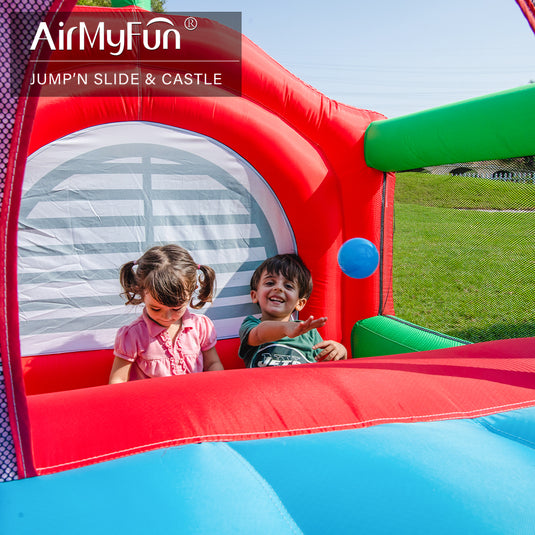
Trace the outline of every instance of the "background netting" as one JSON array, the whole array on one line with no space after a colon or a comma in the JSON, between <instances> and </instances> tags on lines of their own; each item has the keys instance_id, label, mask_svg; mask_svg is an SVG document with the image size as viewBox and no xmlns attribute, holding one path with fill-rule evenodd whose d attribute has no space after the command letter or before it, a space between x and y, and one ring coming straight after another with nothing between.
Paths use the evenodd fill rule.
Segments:
<instances>
[{"instance_id":1,"label":"background netting","mask_svg":"<svg viewBox=\"0 0 535 535\"><path fill-rule=\"evenodd\" d=\"M32 17L30 23L19 27L12 23L18 19L12 15L15 11L33 13L46 13L53 0L20 0L13 6L0 8L0 28L2 44L0 48L0 98L2 105L0 112L0 203L3 197L9 155L15 121L15 115L19 99L13 95L13 87L21 87L30 52L31 39L41 17ZM16 457L9 419L8 408L2 360L0 358L0 481L9 481L17 478L17 470Z\"/></svg>"},{"instance_id":2,"label":"background netting","mask_svg":"<svg viewBox=\"0 0 535 535\"><path fill-rule=\"evenodd\" d=\"M397 316L434 330L473 342L535 335L535 266L534 243L535 215L535 168L533 155L521 158L436 166L397 174L396 189L394 248L394 299Z\"/></svg>"}]
</instances>

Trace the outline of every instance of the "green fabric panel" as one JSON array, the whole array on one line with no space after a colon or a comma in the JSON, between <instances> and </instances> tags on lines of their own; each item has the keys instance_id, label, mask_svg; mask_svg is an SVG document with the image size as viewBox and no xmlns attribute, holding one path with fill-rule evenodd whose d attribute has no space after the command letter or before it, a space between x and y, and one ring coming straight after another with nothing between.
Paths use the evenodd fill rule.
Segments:
<instances>
[{"instance_id":1,"label":"green fabric panel","mask_svg":"<svg viewBox=\"0 0 535 535\"><path fill-rule=\"evenodd\" d=\"M151 11L151 0L111 0L112 7L137 6L148 11Z\"/></svg>"},{"instance_id":2,"label":"green fabric panel","mask_svg":"<svg viewBox=\"0 0 535 535\"><path fill-rule=\"evenodd\" d=\"M397 354L445 348L469 344L469 342L444 335L440 333L423 328L392 316L375 316L357 322L352 329L351 344L353 357L365 357Z\"/></svg>"},{"instance_id":3,"label":"green fabric panel","mask_svg":"<svg viewBox=\"0 0 535 535\"><path fill-rule=\"evenodd\" d=\"M373 122L368 126L365 136L365 157L367 165L383 171L403 171L433 165L526 156L535 154L535 137L532 132L535 121L535 84L456 103L401 117Z\"/></svg>"}]
</instances>

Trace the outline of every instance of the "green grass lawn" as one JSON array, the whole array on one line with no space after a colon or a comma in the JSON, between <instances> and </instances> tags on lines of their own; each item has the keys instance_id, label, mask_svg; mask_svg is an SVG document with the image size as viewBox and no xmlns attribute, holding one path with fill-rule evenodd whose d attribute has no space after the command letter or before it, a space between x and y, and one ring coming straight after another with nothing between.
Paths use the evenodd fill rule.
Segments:
<instances>
[{"instance_id":1,"label":"green grass lawn","mask_svg":"<svg viewBox=\"0 0 535 535\"><path fill-rule=\"evenodd\" d=\"M423 326L474 342L535 335L535 185L414 173L398 173L396 188L394 254L394 299L397 316ZM487 209L502 210L533 210L527 213L502 211L498 212L478 211Z\"/></svg>"}]
</instances>

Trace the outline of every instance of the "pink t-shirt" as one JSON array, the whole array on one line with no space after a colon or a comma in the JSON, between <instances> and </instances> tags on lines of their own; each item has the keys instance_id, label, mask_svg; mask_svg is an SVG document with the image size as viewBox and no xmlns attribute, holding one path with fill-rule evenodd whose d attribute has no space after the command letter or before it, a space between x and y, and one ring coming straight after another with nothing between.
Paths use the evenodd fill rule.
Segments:
<instances>
[{"instance_id":1,"label":"pink t-shirt","mask_svg":"<svg viewBox=\"0 0 535 535\"><path fill-rule=\"evenodd\" d=\"M173 344L166 327L160 325L149 318L146 311L129 325L120 328L116 334L114 355L133 363L130 372L129 380L177 375L203 371L203 352L213 348L216 343L216 332L212 322L207 316L194 314L187 310L182 318L182 327Z\"/></svg>"}]
</instances>

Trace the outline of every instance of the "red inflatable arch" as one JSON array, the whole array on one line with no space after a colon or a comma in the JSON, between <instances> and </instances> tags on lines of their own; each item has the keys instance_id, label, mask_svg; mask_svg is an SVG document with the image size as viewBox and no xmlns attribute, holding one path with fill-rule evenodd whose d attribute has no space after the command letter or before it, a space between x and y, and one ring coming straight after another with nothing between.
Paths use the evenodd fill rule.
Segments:
<instances>
[{"instance_id":1,"label":"red inflatable arch","mask_svg":"<svg viewBox=\"0 0 535 535\"><path fill-rule=\"evenodd\" d=\"M3 221L10 245L18 241L18 264L16 250L7 246L7 278L1 282L8 297L6 310L10 359L21 359L29 405L33 448L38 474L91 461L91 452L85 451L82 462L76 452L82 441L74 438L68 453L57 447L62 427L82 404L95 394L93 390L74 390L106 384L112 359L113 332L133 318L118 301L117 267L155 243L186 241L201 263L214 264L218 275L218 295L211 309L219 336L218 351L227 369L243 366L237 355L239 324L250 309L247 284L253 269L268 255L297 250L312 271L315 288L303 314L329 317L321 335L350 345L350 331L357 320L380 314L392 314L392 267L393 175L368 168L363 159L363 137L368 124L382 115L333 102L289 73L250 41L224 26L202 20L199 42L217 45L241 39L242 69L241 95L232 88L223 88L217 96L178 95L165 88L144 88L140 93L84 94L83 87L75 97L40 95L33 121L24 183L12 184L11 201L4 204ZM368 279L353 280L342 274L337 264L337 251L345 240L359 236L373 241L380 253L380 268ZM67 413L55 415L56 434L46 432L47 423L31 415L35 407L42 407L43 396L55 392ZM113 457L118 445L100 436L99 449L104 441L105 457ZM200 178L211 184L206 191L191 194L191 184ZM186 164L188 171L175 171ZM81 422L81 429L93 424ZM138 8L112 11L122 13ZM121 388L109 394L120 395Z\"/></svg>"}]
</instances>

